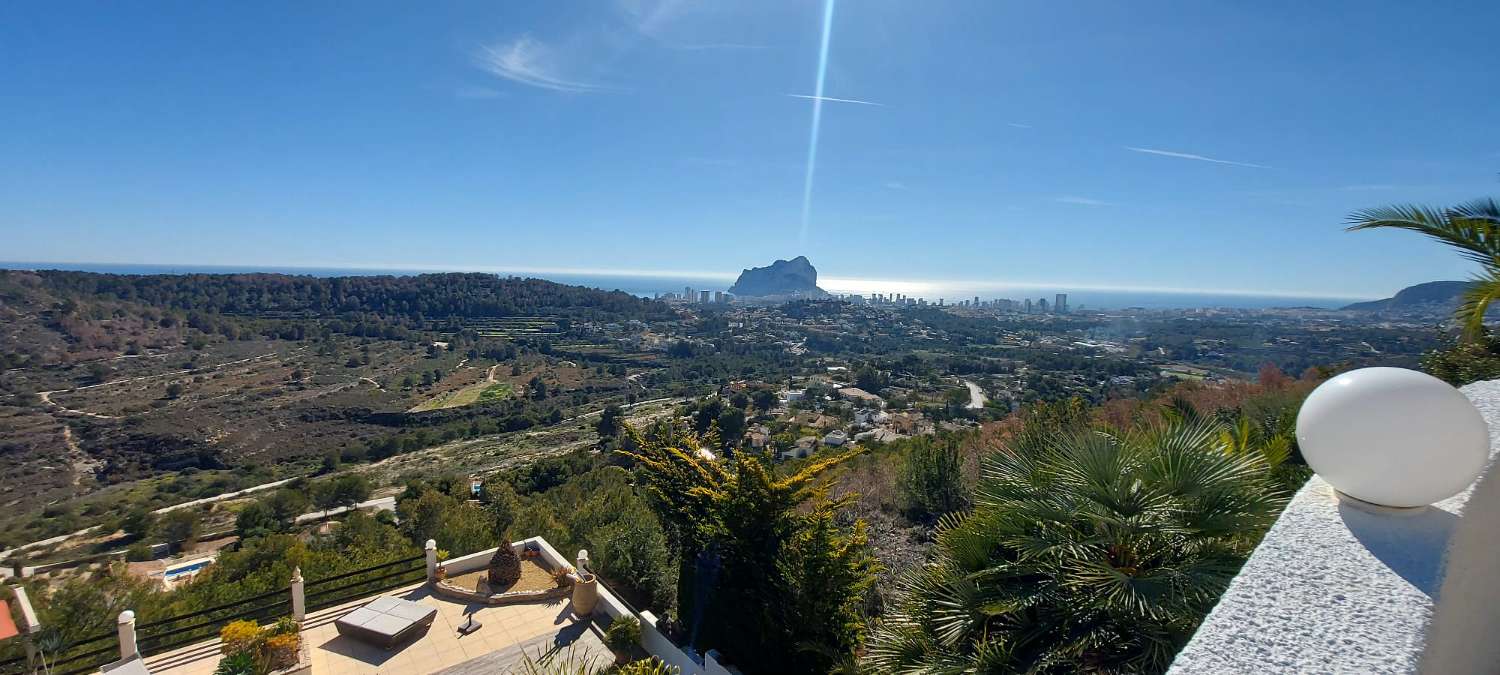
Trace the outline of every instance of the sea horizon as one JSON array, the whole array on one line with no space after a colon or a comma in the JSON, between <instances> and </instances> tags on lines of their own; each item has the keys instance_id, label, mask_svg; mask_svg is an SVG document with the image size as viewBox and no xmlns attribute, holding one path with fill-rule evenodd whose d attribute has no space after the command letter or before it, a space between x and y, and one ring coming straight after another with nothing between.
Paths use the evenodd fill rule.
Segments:
<instances>
[{"instance_id":1,"label":"sea horizon","mask_svg":"<svg viewBox=\"0 0 1500 675\"><path fill-rule=\"evenodd\" d=\"M1258 309L1305 307L1334 309L1355 302L1375 299L1375 296L1314 295L1218 291L1191 292L1162 289L1117 288L980 281L863 279L820 275L819 286L832 294L843 295L901 294L935 303L955 304L963 300L1025 299L1053 301L1056 294L1067 294L1069 305L1076 309L1116 309L1134 307L1149 309L1186 309L1209 308ZM420 274L467 272L536 279L626 293L649 298L690 288L696 291L727 291L737 275L701 273L678 274L639 272L510 270L500 269L425 269L418 267L327 267L279 265L153 264L137 263L84 263L0 261L0 269L23 270L59 270L132 275L171 274L238 274L261 273L324 277L351 276L408 276Z\"/></svg>"}]
</instances>

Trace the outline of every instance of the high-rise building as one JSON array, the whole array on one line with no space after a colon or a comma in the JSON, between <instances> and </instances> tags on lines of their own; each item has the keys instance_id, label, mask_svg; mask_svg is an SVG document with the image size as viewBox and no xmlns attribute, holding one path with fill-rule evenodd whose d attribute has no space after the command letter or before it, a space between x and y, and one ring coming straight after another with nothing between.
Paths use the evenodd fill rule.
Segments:
<instances>
[{"instance_id":1,"label":"high-rise building","mask_svg":"<svg viewBox=\"0 0 1500 675\"><path fill-rule=\"evenodd\" d=\"M976 295L973 300L973 304L975 307L979 307L981 303L980 302L980 298Z\"/></svg>"},{"instance_id":2,"label":"high-rise building","mask_svg":"<svg viewBox=\"0 0 1500 675\"><path fill-rule=\"evenodd\" d=\"M699 302L702 304L708 304L710 301L710 291L706 290L701 290L699 297Z\"/></svg>"},{"instance_id":3,"label":"high-rise building","mask_svg":"<svg viewBox=\"0 0 1500 675\"><path fill-rule=\"evenodd\" d=\"M1064 293L1059 293L1055 295L1054 312L1060 314L1067 313L1067 304L1068 296Z\"/></svg>"},{"instance_id":4,"label":"high-rise building","mask_svg":"<svg viewBox=\"0 0 1500 675\"><path fill-rule=\"evenodd\" d=\"M682 299L690 303L694 298L694 294L693 289L689 286L685 286L684 289Z\"/></svg>"},{"instance_id":5,"label":"high-rise building","mask_svg":"<svg viewBox=\"0 0 1500 675\"><path fill-rule=\"evenodd\" d=\"M1038 312L1043 314L1048 313L1049 309L1048 301L1044 298L1040 298L1037 304L1038 308Z\"/></svg>"},{"instance_id":6,"label":"high-rise building","mask_svg":"<svg viewBox=\"0 0 1500 675\"><path fill-rule=\"evenodd\" d=\"M722 304L724 300L724 295L722 291L715 291L714 294L713 300L715 304Z\"/></svg>"},{"instance_id":7,"label":"high-rise building","mask_svg":"<svg viewBox=\"0 0 1500 675\"><path fill-rule=\"evenodd\" d=\"M1032 313L1033 309L1033 303L1029 298L1024 300L1024 312L1028 314Z\"/></svg>"}]
</instances>

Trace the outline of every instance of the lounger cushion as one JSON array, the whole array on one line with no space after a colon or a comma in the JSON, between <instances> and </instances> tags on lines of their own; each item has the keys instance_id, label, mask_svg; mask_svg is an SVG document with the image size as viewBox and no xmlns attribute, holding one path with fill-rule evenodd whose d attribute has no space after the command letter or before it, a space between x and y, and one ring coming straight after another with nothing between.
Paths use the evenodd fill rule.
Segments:
<instances>
[{"instance_id":1,"label":"lounger cushion","mask_svg":"<svg viewBox=\"0 0 1500 675\"><path fill-rule=\"evenodd\" d=\"M382 596L352 611L335 621L336 628L341 635L389 648L406 638L431 625L437 613L436 608L397 598Z\"/></svg>"}]
</instances>

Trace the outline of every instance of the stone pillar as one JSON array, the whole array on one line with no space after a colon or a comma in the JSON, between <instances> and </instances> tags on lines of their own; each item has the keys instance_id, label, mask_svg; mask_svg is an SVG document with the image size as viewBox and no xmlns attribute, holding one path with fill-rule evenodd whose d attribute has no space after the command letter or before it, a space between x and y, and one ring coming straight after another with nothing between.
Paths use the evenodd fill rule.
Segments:
<instances>
[{"instance_id":1,"label":"stone pillar","mask_svg":"<svg viewBox=\"0 0 1500 675\"><path fill-rule=\"evenodd\" d=\"M129 609L119 613L117 626L120 656L121 660L128 659L138 655L135 630L136 617L134 612Z\"/></svg>"},{"instance_id":2,"label":"stone pillar","mask_svg":"<svg viewBox=\"0 0 1500 675\"><path fill-rule=\"evenodd\" d=\"M300 572L300 567L296 567L291 580L291 598L292 618L299 623L304 621L306 612L305 597L305 587L304 580Z\"/></svg>"},{"instance_id":3,"label":"stone pillar","mask_svg":"<svg viewBox=\"0 0 1500 675\"><path fill-rule=\"evenodd\" d=\"M437 578L437 550L435 540L431 539L426 541L425 548L427 576L428 583L434 583Z\"/></svg>"}]
</instances>

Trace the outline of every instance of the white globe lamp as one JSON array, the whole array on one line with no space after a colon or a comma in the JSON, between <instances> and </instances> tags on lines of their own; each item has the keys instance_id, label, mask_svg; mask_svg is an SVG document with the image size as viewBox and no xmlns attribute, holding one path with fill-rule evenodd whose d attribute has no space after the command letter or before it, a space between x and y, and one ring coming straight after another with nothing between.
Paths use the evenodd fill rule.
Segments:
<instances>
[{"instance_id":1,"label":"white globe lamp","mask_svg":"<svg viewBox=\"0 0 1500 675\"><path fill-rule=\"evenodd\" d=\"M1420 507L1456 495L1471 484L1487 464L1490 448L1488 427L1479 411L1461 392L1446 383L1427 374L1401 368L1379 367L1354 370L1338 375L1316 388L1302 405L1297 422L1297 439L1304 457L1313 470L1339 492L1362 501L1389 507Z\"/></svg>"}]
</instances>

